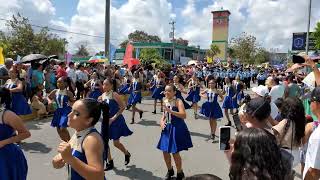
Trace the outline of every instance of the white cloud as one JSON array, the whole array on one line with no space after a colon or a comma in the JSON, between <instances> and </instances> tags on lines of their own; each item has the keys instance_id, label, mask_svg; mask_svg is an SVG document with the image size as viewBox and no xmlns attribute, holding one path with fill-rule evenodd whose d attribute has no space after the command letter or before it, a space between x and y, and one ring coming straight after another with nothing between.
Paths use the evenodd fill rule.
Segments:
<instances>
[{"instance_id":1,"label":"white cloud","mask_svg":"<svg viewBox=\"0 0 320 180\"><path fill-rule=\"evenodd\" d=\"M199 44L203 47L208 47L211 41L212 35L212 18L211 11L223 8L228 9L231 13L230 19L229 38L235 37L242 32L248 32L257 37L257 39L262 45L268 49L273 48L278 48L280 51L285 52L292 47L291 46L292 32L306 32L307 23L307 1L295 0L236 0L216 0L204 9L196 11L195 6L196 0L188 0L181 15L187 23L179 35L190 40L190 43L195 44ZM320 1L313 1L311 30L315 27L315 22L320 20Z\"/></svg>"}]
</instances>

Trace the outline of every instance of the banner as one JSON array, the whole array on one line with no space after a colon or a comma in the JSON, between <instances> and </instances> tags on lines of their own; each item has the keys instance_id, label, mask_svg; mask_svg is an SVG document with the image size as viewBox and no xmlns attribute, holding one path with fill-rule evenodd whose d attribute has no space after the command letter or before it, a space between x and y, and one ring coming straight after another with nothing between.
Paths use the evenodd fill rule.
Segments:
<instances>
[{"instance_id":1,"label":"banner","mask_svg":"<svg viewBox=\"0 0 320 180\"><path fill-rule=\"evenodd\" d=\"M0 64L3 65L4 63L3 49L4 48L0 47Z\"/></svg>"},{"instance_id":2,"label":"banner","mask_svg":"<svg viewBox=\"0 0 320 180\"><path fill-rule=\"evenodd\" d=\"M134 46L132 44L128 43L126 49L123 61L124 66L126 63L130 69L133 65L137 65L141 63L140 62L139 59L133 58L133 52Z\"/></svg>"},{"instance_id":3,"label":"banner","mask_svg":"<svg viewBox=\"0 0 320 180\"><path fill-rule=\"evenodd\" d=\"M116 47L114 45L110 44L109 49L109 63L113 62L113 59L116 52Z\"/></svg>"},{"instance_id":4,"label":"banner","mask_svg":"<svg viewBox=\"0 0 320 180\"><path fill-rule=\"evenodd\" d=\"M213 58L211 57L207 57L207 63L213 63Z\"/></svg>"}]
</instances>

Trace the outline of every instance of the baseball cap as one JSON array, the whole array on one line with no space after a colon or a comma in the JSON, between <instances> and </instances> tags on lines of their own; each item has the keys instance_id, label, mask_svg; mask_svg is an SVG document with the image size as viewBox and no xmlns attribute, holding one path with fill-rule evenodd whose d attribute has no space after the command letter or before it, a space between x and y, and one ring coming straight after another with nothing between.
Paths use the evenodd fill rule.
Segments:
<instances>
[{"instance_id":1,"label":"baseball cap","mask_svg":"<svg viewBox=\"0 0 320 180\"><path fill-rule=\"evenodd\" d=\"M264 97L266 95L269 93L269 90L266 86L260 85L257 87L253 87L252 90L254 92L260 96Z\"/></svg>"}]
</instances>

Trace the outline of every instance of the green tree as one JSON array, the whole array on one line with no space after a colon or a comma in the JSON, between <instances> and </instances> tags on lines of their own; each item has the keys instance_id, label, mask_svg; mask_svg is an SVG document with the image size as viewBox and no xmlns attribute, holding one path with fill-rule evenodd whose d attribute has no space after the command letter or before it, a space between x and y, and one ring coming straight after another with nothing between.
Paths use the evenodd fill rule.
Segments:
<instances>
[{"instance_id":1,"label":"green tree","mask_svg":"<svg viewBox=\"0 0 320 180\"><path fill-rule=\"evenodd\" d=\"M77 51L75 55L77 56L84 57L89 56L89 53L87 48L87 44L85 43L81 44L78 46L78 47Z\"/></svg>"},{"instance_id":2,"label":"green tree","mask_svg":"<svg viewBox=\"0 0 320 180\"><path fill-rule=\"evenodd\" d=\"M265 63L269 61L269 52L267 51L263 48L258 48L256 51L254 59L255 59L255 63L258 64L260 64Z\"/></svg>"},{"instance_id":3,"label":"green tree","mask_svg":"<svg viewBox=\"0 0 320 180\"><path fill-rule=\"evenodd\" d=\"M144 48L146 49L142 49L140 53L140 58L141 64L146 65L155 65L153 66L161 69L166 68L169 63L165 60L164 60L160 54L159 50L154 48Z\"/></svg>"},{"instance_id":4,"label":"green tree","mask_svg":"<svg viewBox=\"0 0 320 180\"><path fill-rule=\"evenodd\" d=\"M174 42L179 45L188 46L189 42L189 41L182 38L177 38L179 39L174 39ZM172 40L171 41L172 43Z\"/></svg>"},{"instance_id":5,"label":"green tree","mask_svg":"<svg viewBox=\"0 0 320 180\"><path fill-rule=\"evenodd\" d=\"M241 35L231 40L231 44L230 48L233 49L234 57L238 59L242 63L253 64L260 63L261 61L265 61L263 59L265 52L265 50L262 51L262 49L258 43L257 44L256 37L255 37L246 33L242 33ZM258 57L260 58L257 62L256 59Z\"/></svg>"},{"instance_id":6,"label":"green tree","mask_svg":"<svg viewBox=\"0 0 320 180\"><path fill-rule=\"evenodd\" d=\"M147 33L143 31L141 31L137 30L133 32L128 35L128 39L124 41L120 44L121 48L126 48L126 47L129 41L130 42L161 42L161 40L158 36L154 35L150 35Z\"/></svg>"},{"instance_id":7,"label":"green tree","mask_svg":"<svg viewBox=\"0 0 320 180\"><path fill-rule=\"evenodd\" d=\"M214 56L215 56L221 52L218 46L213 44L211 44L210 47L210 49L206 51L207 56L211 57L213 60Z\"/></svg>"},{"instance_id":8,"label":"green tree","mask_svg":"<svg viewBox=\"0 0 320 180\"><path fill-rule=\"evenodd\" d=\"M318 22L315 28L315 31L312 36L315 38L316 42L316 49L320 49L320 22Z\"/></svg>"},{"instance_id":9,"label":"green tree","mask_svg":"<svg viewBox=\"0 0 320 180\"><path fill-rule=\"evenodd\" d=\"M67 43L66 39L61 38L54 34L50 33L48 28L41 28L38 33L34 31L28 19L24 17L19 14L13 15L11 19L7 21L6 26L8 27L9 31L5 33L0 31L0 45L5 48L4 55L7 57L15 58L18 55L23 56L27 55L31 53L40 53L46 55L51 55L53 54L58 55L62 55L65 51L65 46Z\"/></svg>"}]
</instances>

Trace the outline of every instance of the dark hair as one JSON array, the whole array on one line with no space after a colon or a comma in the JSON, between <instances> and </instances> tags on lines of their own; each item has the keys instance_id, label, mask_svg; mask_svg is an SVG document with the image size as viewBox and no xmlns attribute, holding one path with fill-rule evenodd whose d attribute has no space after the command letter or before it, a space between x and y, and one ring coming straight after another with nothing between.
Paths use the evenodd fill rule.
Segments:
<instances>
[{"instance_id":1,"label":"dark hair","mask_svg":"<svg viewBox=\"0 0 320 180\"><path fill-rule=\"evenodd\" d=\"M195 175L188 177L186 177L185 180L222 180L222 179L214 175L210 174L197 174L199 175Z\"/></svg>"},{"instance_id":2,"label":"dark hair","mask_svg":"<svg viewBox=\"0 0 320 180\"><path fill-rule=\"evenodd\" d=\"M270 116L271 112L270 100L267 96L265 97L257 97L250 100L246 105L246 112L257 119L257 120L261 122L263 121Z\"/></svg>"},{"instance_id":3,"label":"dark hair","mask_svg":"<svg viewBox=\"0 0 320 180\"><path fill-rule=\"evenodd\" d=\"M300 144L301 139L304 137L306 120L305 116L305 112L304 107L302 102L299 98L295 97L289 97L284 100L281 110L281 115L284 119L288 119L288 124L287 122L286 128L289 128L290 126L290 122L294 122L295 132L295 139L294 137L295 143Z\"/></svg>"},{"instance_id":4,"label":"dark hair","mask_svg":"<svg viewBox=\"0 0 320 180\"><path fill-rule=\"evenodd\" d=\"M231 156L231 164L230 169L229 176L231 180L253 179L276 180L281 180L285 179L286 174L283 172L287 172L283 163L282 158L281 152L279 147L274 136L266 131L262 129L256 128L248 128L239 132L236 138L234 145L234 150Z\"/></svg>"},{"instance_id":5,"label":"dark hair","mask_svg":"<svg viewBox=\"0 0 320 180\"><path fill-rule=\"evenodd\" d=\"M177 88L172 84L168 84L165 86L168 86L172 88L175 93L177 90Z\"/></svg>"},{"instance_id":6,"label":"dark hair","mask_svg":"<svg viewBox=\"0 0 320 180\"><path fill-rule=\"evenodd\" d=\"M74 62L69 62L69 66L74 65Z\"/></svg>"},{"instance_id":7,"label":"dark hair","mask_svg":"<svg viewBox=\"0 0 320 180\"><path fill-rule=\"evenodd\" d=\"M242 101L246 104L250 102L251 100L251 96L248 94L244 96L244 101Z\"/></svg>"},{"instance_id":8,"label":"dark hair","mask_svg":"<svg viewBox=\"0 0 320 180\"><path fill-rule=\"evenodd\" d=\"M80 100L85 106L88 112L89 116L93 118L92 124L90 125L94 126L99 120L102 112L103 116L103 120L104 122L109 122L109 107L107 103L103 102L101 102L101 103L96 100L92 98L85 98ZM108 124L110 123L106 123Z\"/></svg>"},{"instance_id":9,"label":"dark hair","mask_svg":"<svg viewBox=\"0 0 320 180\"><path fill-rule=\"evenodd\" d=\"M279 86L280 81L281 80L277 77L276 76L273 80L277 86L278 84Z\"/></svg>"},{"instance_id":10,"label":"dark hair","mask_svg":"<svg viewBox=\"0 0 320 180\"><path fill-rule=\"evenodd\" d=\"M320 87L316 87L311 93L311 99L318 102L319 104L320 102Z\"/></svg>"},{"instance_id":11,"label":"dark hair","mask_svg":"<svg viewBox=\"0 0 320 180\"><path fill-rule=\"evenodd\" d=\"M5 105L6 110L7 109L10 109L10 105L12 100L11 97L9 89L8 89L4 87L0 87L0 99L1 99L0 103Z\"/></svg>"},{"instance_id":12,"label":"dark hair","mask_svg":"<svg viewBox=\"0 0 320 180\"><path fill-rule=\"evenodd\" d=\"M274 102L278 109L281 111L282 105L283 107L284 99L282 98L277 98Z\"/></svg>"}]
</instances>

